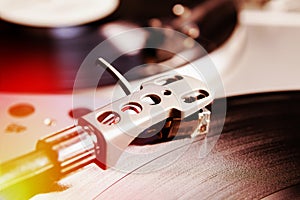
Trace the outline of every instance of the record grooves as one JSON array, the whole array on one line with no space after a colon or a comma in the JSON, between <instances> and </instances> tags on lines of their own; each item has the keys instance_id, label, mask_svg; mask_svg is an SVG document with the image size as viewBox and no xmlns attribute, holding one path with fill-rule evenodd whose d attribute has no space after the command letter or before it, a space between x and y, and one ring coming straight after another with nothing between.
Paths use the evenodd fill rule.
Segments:
<instances>
[{"instance_id":1,"label":"record grooves","mask_svg":"<svg viewBox=\"0 0 300 200\"><path fill-rule=\"evenodd\" d=\"M205 158L199 158L199 147L203 140L196 140L179 159L175 159L173 163L159 170L144 174L143 169L155 161L162 162L167 158L177 158L180 149L176 149L140 166L135 166L135 170L123 174L117 179L113 178L119 173L113 170L108 171L86 170L81 171L80 180L71 177L72 186L56 185L54 187L64 191L55 194L49 193L50 197L64 198L69 197L75 198L112 199L151 199L155 198L174 199L254 199L295 198L300 196L299 192L300 182L300 117L300 91L291 91L287 92L276 92L236 96L227 98L227 114L223 131L212 151ZM220 116L214 114L212 119L210 136L206 142L212 142L219 127ZM33 196L42 192L52 192L44 188L34 187L28 189L24 195ZM150 146L134 146L134 148L143 148L144 152ZM53 177L46 176L39 180L53 180ZM1 191L2 195L6 193L17 195L8 191ZM53 188L54 183L49 183L49 188ZM218 98L215 103L224 100ZM108 182L110 176L114 179ZM21 192L17 194L23 197Z\"/></svg>"},{"instance_id":2,"label":"record grooves","mask_svg":"<svg viewBox=\"0 0 300 200\"><path fill-rule=\"evenodd\" d=\"M156 198L165 199L256 199L265 198L269 199L288 198L294 199L300 196L299 190L300 184L300 117L300 91L291 91L287 92L279 92L255 94L231 97L227 98L227 114L223 131L212 151L205 158L199 158L199 147L203 140L196 140L181 157L162 169L144 174L143 169L148 167L154 162L163 162L168 158L177 158L179 148L156 158L150 162L140 166L135 166L135 170L125 173L120 173L114 170L100 171L90 166L80 172L81 176L67 177L73 184L62 192L43 194L52 198L73 198L80 199L84 198L99 199L143 199L152 199ZM213 141L215 132L219 125L219 116L217 114L212 116L210 136L207 141L209 143ZM34 187L35 191L30 191L31 196L47 191L37 191L39 187ZM134 146L134 148L147 148L156 146L150 145L148 146ZM154 145L165 145L163 143Z\"/></svg>"},{"instance_id":3,"label":"record grooves","mask_svg":"<svg viewBox=\"0 0 300 200\"><path fill-rule=\"evenodd\" d=\"M294 198L299 197L300 175L300 137L299 133L300 125L299 115L300 111L300 91L292 92L278 92L247 95L228 98L228 110L224 129L214 149L206 158L199 159L198 152L199 141L194 143L188 151L178 160L171 165L159 171L147 174L139 174L140 169L116 182L104 191L97 195L96 199L115 198L123 198L127 199L132 197L149 199L156 197L171 199L258 199L266 197L273 199L277 197L289 197ZM214 129L218 124L218 115L212 121L212 135ZM157 159L164 160L165 155ZM170 153L176 155L176 150Z\"/></svg>"}]
</instances>

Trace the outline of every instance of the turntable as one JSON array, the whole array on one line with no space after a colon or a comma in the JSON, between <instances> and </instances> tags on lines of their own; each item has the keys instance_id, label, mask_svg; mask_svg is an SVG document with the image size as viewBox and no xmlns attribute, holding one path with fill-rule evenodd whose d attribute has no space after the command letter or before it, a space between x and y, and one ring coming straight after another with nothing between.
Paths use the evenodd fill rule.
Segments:
<instances>
[{"instance_id":1,"label":"turntable","mask_svg":"<svg viewBox=\"0 0 300 200\"><path fill-rule=\"evenodd\" d=\"M1 129L0 156L2 172L0 177L1 187L0 196L5 199L150 199L158 198L169 199L221 199L262 198L271 199L299 197L299 116L299 63L297 42L300 29L296 11L274 11L271 3L244 3L226 0L148 2L131 0L115 1L54 1L25 3L19 0L11 1L3 0L1 4L1 44L0 107ZM92 119L96 111L98 121L106 125L119 124L119 129L110 132L116 135L120 130L120 141L101 139L103 133L95 134L101 145L99 152L89 147L94 142L87 139L78 129L79 125ZM76 141L83 145L84 152L72 157L65 162L60 162L60 168L55 167L56 155L45 160L44 154L47 148L63 149L62 155L69 155L70 150L65 148L66 142ZM102 112L106 105L113 110L120 109L130 117L123 119L123 113ZM108 148L111 143L117 145L122 154L116 157L113 149ZM145 114L148 104L161 106ZM193 102L192 115L185 106L187 102ZM166 100L181 95L182 91L186 98ZM275 16L279 16L277 21L270 21ZM111 129L100 129L105 134ZM170 111L163 105L172 106ZM263 16L258 21L256 15ZM24 154L28 156L15 159ZM122 132L129 132L125 137Z\"/></svg>"}]
</instances>

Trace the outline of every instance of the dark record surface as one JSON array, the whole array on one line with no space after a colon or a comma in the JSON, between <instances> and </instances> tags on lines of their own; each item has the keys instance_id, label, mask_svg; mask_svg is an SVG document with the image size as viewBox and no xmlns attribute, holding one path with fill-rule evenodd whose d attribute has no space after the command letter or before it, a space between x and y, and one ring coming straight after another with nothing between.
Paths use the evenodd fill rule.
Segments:
<instances>
[{"instance_id":1,"label":"dark record surface","mask_svg":"<svg viewBox=\"0 0 300 200\"><path fill-rule=\"evenodd\" d=\"M198 151L199 141L194 143L186 153L172 165L156 172L145 174L131 173L101 192L97 197L103 199L110 197L126 199L132 197L150 199L154 196L169 199L251 199L267 198L272 199L300 198L300 117L300 91L288 92L266 93L232 97L228 98L228 110L224 129L216 145L210 154L204 158L198 158ZM218 116L214 116L211 126L212 130L210 134L214 134L214 128L218 126ZM137 168L136 172L142 171L147 165ZM163 161L165 156L157 158ZM126 193L121 193L117 191L126 191ZM169 153L175 155L176 151ZM208 141L212 141L213 135Z\"/></svg>"},{"instance_id":2,"label":"dark record surface","mask_svg":"<svg viewBox=\"0 0 300 200\"><path fill-rule=\"evenodd\" d=\"M143 169L154 163L163 163L170 158L177 158L180 149L174 150L140 166L134 166L135 170L125 173L112 170L102 170L87 168L81 171L80 176L68 177L71 186L58 185L48 174L24 184L23 188L33 186L26 191L15 193L7 190L8 194L16 195L25 199L40 193L49 193L44 195L57 199L163 199L259 199L263 198L272 199L300 199L300 117L300 91L289 91L236 96L227 98L227 114L223 131L212 151L205 158L199 158L199 147L203 139L196 139L182 156L166 167L159 170L147 173ZM213 141L218 128L220 116L215 113L212 118L210 136L207 141L209 143ZM147 146L137 146L133 148L145 148L143 151L156 146L151 145ZM50 193L58 190L62 192L52 194ZM37 187L41 182L43 182L43 187Z\"/></svg>"}]
</instances>

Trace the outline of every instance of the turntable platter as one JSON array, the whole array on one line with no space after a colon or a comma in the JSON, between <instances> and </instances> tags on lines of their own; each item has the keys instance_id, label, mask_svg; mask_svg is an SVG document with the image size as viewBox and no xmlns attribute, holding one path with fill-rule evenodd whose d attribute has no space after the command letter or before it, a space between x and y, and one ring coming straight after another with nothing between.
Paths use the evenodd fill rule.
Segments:
<instances>
[{"instance_id":1,"label":"turntable platter","mask_svg":"<svg viewBox=\"0 0 300 200\"><path fill-rule=\"evenodd\" d=\"M114 12L119 0L107 1L97 1L93 0L85 1L80 0L72 1L37 1L23 2L19 5L19 0L10 1L0 0L0 41L1 45L0 49L1 59L0 90L6 92L52 93L72 91L76 74L86 56L100 43L122 31L155 25L151 21L155 18L166 28L171 28L183 33L184 24L188 23L201 28L201 34L194 39L209 53L221 46L232 34L237 23L237 8L233 0L211 0L191 1L184 3L194 15L186 19L172 14L172 7L174 3L178 3L182 1L167 1L162 4L160 0L151 1L127 0L120 1L120 4ZM146 52L141 51L135 55L128 55L123 51L124 56L113 64L120 72L125 73L134 67L150 62L159 63L162 59L151 50ZM121 44L112 44L111 49L98 55L120 53ZM116 83L108 74L105 74L102 86ZM124 41L134 41L138 37L145 46L147 42L143 37L133 36ZM72 6L74 3L75 9L65 9L64 4ZM92 6L92 11L84 11ZM44 11L41 7L47 7L48 11ZM90 88L90 85L84 85L83 88ZM22 12L18 9L25 5ZM51 11L56 14L49 17ZM80 12L89 12L88 16ZM112 30L103 30L110 26ZM177 21L183 19L188 21ZM84 2L84 6L79 5ZM68 19L63 20L64 16Z\"/></svg>"},{"instance_id":2,"label":"turntable platter","mask_svg":"<svg viewBox=\"0 0 300 200\"><path fill-rule=\"evenodd\" d=\"M119 0L112 0L108 1L104 0L66 0L62 1L58 0L43 1L35 0L26 1L18 0L2 0L0 3L0 8L1 18L5 20L13 23L35 27L58 27L75 26L88 23L94 21L101 19L113 12L117 7L119 3Z\"/></svg>"}]
</instances>

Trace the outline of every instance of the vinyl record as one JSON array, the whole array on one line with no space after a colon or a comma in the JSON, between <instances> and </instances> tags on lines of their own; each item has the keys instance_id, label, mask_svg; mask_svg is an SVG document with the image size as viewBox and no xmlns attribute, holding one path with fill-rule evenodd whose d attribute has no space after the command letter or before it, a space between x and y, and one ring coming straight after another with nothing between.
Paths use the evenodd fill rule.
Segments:
<instances>
[{"instance_id":1,"label":"vinyl record","mask_svg":"<svg viewBox=\"0 0 300 200\"><path fill-rule=\"evenodd\" d=\"M198 148L200 141L194 143L184 155L170 166L156 172L145 174L139 174L148 164L141 166L131 173L123 177L102 191L97 192L96 199L133 199L153 199L157 198L165 199L259 199L267 197L273 199L279 197L283 199L291 198L296 199L300 197L300 189L300 120L299 116L300 112L300 91L290 92L266 93L232 97L228 98L228 111L223 131L214 149L205 158L199 158ZM214 130L218 125L218 115L212 119L210 136L214 134ZM168 155L164 155L156 159L163 161ZM212 141L214 136L211 136L207 142ZM176 155L176 150L170 153Z\"/></svg>"},{"instance_id":2,"label":"vinyl record","mask_svg":"<svg viewBox=\"0 0 300 200\"><path fill-rule=\"evenodd\" d=\"M288 92L279 92L255 94L231 97L227 98L227 115L223 131L217 143L211 152L203 158L199 158L199 145L205 142L209 143L215 139L215 132L220 126L218 114L212 116L209 136L206 141L199 139L195 141L182 156L171 164L159 170L145 173L144 169L155 163L163 162L168 159L177 157L179 148L162 155L140 166L129 163L134 166L134 170L125 173L114 169L102 170L92 164L77 172L63 179L56 184L56 190L48 191L52 187L42 188L34 188L41 190L31 194L45 193L37 195L34 199L113 199L260 199L264 198L271 199L284 199L288 198L295 199L300 197L300 137L299 133L300 125L300 104L300 91L292 91ZM136 150L144 152L153 148L157 148L161 145L167 145L165 143L140 146L130 146ZM56 191L58 185L61 191ZM221 98L215 101L222 101Z\"/></svg>"},{"instance_id":3,"label":"vinyl record","mask_svg":"<svg viewBox=\"0 0 300 200\"><path fill-rule=\"evenodd\" d=\"M1 45L0 50L1 57L0 78L0 90L8 92L40 92L44 93L63 92L72 90L77 71L84 59L93 48L108 38L130 29L142 27L157 27L170 28L191 36L204 47L207 52L211 52L222 45L230 36L234 29L237 23L237 8L233 0L213 0L191 1L187 2L178 0L176 1L165 1L162 5L160 0L150 1L152 2L137 0L123 0L112 14L100 20L94 21L88 18L85 24L80 18L78 24L70 22L72 26L68 25L63 26L64 20L60 19L57 26L42 26L47 16L43 19L36 19L33 15L32 17L36 20L31 27L10 23L4 16L0 22L0 41ZM149 50L145 51L140 51L134 55L123 53L124 55L113 63L120 72L124 73L139 65L151 62L157 63L170 57L161 56L154 50ZM30 9L23 12L20 6L13 7L10 1L7 2L11 9L21 9L20 13L11 13L5 10L5 14L18 15L16 20L11 21L17 23L30 25L30 18L28 23L24 22L25 18L20 21L20 14L30 12L32 9L41 13L38 8L29 6L24 8ZM184 17L176 15L172 9L177 3L189 13L189 17ZM108 50L110 54L119 53L122 48L122 43L111 44L111 48ZM106 85L115 83L114 79L107 73L100 82L100 85ZM138 36L144 45L148 40L141 35L126 38L125 42L130 43L136 42ZM40 2L45 8L47 4L56 4L53 6L63 6L58 10L62 11L65 7L64 2ZM89 84L81 86L84 88L92 87ZM53 16L54 23L58 20L56 15ZM65 3L74 4L74 1L66 1ZM51 12L55 12L55 8L50 7ZM108 52L103 52L100 57ZM81 3L88 3L83 1L78 1ZM68 14L61 11L60 14ZM81 12L77 14L87 14ZM160 41L163 45L164 40ZM70 11L71 15L75 14Z\"/></svg>"}]
</instances>

